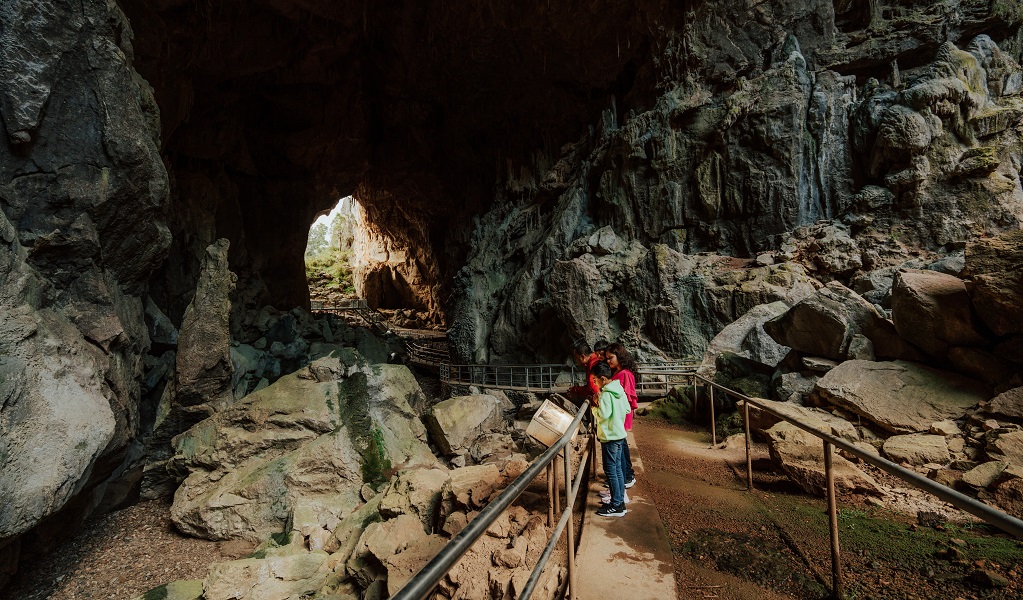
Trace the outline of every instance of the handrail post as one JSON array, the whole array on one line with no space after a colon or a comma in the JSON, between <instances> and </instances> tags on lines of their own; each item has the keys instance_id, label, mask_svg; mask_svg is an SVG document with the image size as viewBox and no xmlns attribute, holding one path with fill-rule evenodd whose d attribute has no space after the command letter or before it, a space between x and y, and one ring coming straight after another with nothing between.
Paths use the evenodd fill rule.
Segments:
<instances>
[{"instance_id":1,"label":"handrail post","mask_svg":"<svg viewBox=\"0 0 1023 600\"><path fill-rule=\"evenodd\" d=\"M712 434L712 446L716 446L716 429L714 399L714 386L709 384L709 393L710 415Z\"/></svg>"},{"instance_id":2,"label":"handrail post","mask_svg":"<svg viewBox=\"0 0 1023 600\"><path fill-rule=\"evenodd\" d=\"M558 514L561 512L560 501L560 489L558 489L558 462L561 456L555 455L553 462L553 476L554 492L552 495L554 507L554 514Z\"/></svg>"},{"instance_id":3,"label":"handrail post","mask_svg":"<svg viewBox=\"0 0 1023 600\"><path fill-rule=\"evenodd\" d=\"M548 508L548 527L554 527L554 517L555 513L554 508L554 497L555 493L554 484L554 480L553 463L549 463L546 468L547 472Z\"/></svg>"},{"instance_id":4,"label":"handrail post","mask_svg":"<svg viewBox=\"0 0 1023 600\"><path fill-rule=\"evenodd\" d=\"M744 422L746 458L747 486L748 491L753 491L753 486L751 452L750 428L749 415L749 402L743 402L744 414L743 418Z\"/></svg>"},{"instance_id":5,"label":"handrail post","mask_svg":"<svg viewBox=\"0 0 1023 600\"><path fill-rule=\"evenodd\" d=\"M828 509L830 528L832 568L832 599L841 600L844 596L841 575L841 569L838 531L837 508L834 477L832 462L832 444L824 440L824 457L827 487Z\"/></svg>"},{"instance_id":6,"label":"handrail post","mask_svg":"<svg viewBox=\"0 0 1023 600\"><path fill-rule=\"evenodd\" d=\"M569 587L569 592L568 596L569 600L575 600L576 596L575 574L574 519L572 514L574 509L574 496L571 489L572 485L571 464L569 450L571 444L566 444L564 448L564 468L566 503L566 509L569 514L567 525L568 571Z\"/></svg>"},{"instance_id":7,"label":"handrail post","mask_svg":"<svg viewBox=\"0 0 1023 600\"><path fill-rule=\"evenodd\" d=\"M698 400L697 389L697 377L693 376L692 380L693 386L693 390L692 407L691 411L693 420L695 423L697 415L697 404Z\"/></svg>"}]
</instances>

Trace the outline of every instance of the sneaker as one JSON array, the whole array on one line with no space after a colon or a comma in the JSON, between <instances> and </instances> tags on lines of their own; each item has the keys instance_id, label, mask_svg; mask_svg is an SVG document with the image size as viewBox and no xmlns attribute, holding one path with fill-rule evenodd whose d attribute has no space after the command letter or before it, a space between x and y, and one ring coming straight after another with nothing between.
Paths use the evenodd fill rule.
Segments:
<instances>
[{"instance_id":1,"label":"sneaker","mask_svg":"<svg viewBox=\"0 0 1023 600\"><path fill-rule=\"evenodd\" d=\"M625 482L624 486L625 488L629 488L633 487L636 483L636 480L634 476L632 479L626 482Z\"/></svg>"},{"instance_id":2,"label":"sneaker","mask_svg":"<svg viewBox=\"0 0 1023 600\"><path fill-rule=\"evenodd\" d=\"M610 495L605 496L602 494L600 502L603 504L610 504L611 500ZM624 503L630 503L631 500L626 492L624 499Z\"/></svg>"},{"instance_id":3,"label":"sneaker","mask_svg":"<svg viewBox=\"0 0 1023 600\"><path fill-rule=\"evenodd\" d=\"M596 516L609 517L621 517L625 515L627 511L623 503L616 506L606 505L596 511Z\"/></svg>"}]
</instances>

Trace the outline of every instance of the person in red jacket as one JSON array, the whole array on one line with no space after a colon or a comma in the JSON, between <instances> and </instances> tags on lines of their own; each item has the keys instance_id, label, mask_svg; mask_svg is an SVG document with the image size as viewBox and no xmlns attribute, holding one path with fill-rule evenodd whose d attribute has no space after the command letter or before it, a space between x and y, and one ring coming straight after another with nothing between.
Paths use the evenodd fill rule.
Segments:
<instances>
[{"instance_id":1,"label":"person in red jacket","mask_svg":"<svg viewBox=\"0 0 1023 600\"><path fill-rule=\"evenodd\" d=\"M586 401L595 406L600 393L600 389L597 385L592 373L593 366L602 359L601 355L592 351L588 343L584 340L577 341L573 348L573 359L579 367L586 369L586 384L584 385L571 387L568 392L569 397Z\"/></svg>"},{"instance_id":2,"label":"person in red jacket","mask_svg":"<svg viewBox=\"0 0 1023 600\"><path fill-rule=\"evenodd\" d=\"M636 390L635 370L636 366L635 360L622 344L614 343L607 346L604 352L604 357L614 372L613 379L619 381L624 389L631 409L630 413L625 416L625 430L629 432L632 428L633 415L638 406L638 396ZM623 449L623 462L625 482L625 486L630 489L635 483L635 475L627 442Z\"/></svg>"}]
</instances>

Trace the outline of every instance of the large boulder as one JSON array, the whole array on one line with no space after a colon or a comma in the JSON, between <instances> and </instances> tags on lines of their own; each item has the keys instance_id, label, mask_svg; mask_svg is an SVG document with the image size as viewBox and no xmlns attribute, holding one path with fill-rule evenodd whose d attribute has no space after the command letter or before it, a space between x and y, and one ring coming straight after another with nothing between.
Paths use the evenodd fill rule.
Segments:
<instances>
[{"instance_id":1,"label":"large boulder","mask_svg":"<svg viewBox=\"0 0 1023 600\"><path fill-rule=\"evenodd\" d=\"M66 507L70 511L50 521L56 529L53 538L73 527L101 502L104 492L103 482L125 459L127 447L140 428L137 409L142 362L137 358L148 346L141 300L121 296L116 280L88 271L76 274L76 285L88 286L90 302L65 296L67 314L38 305L50 291L4 212L0 211L0 444L0 558L0 588L18 560L17 538ZM79 502L70 502L81 494L90 494Z\"/></svg>"},{"instance_id":2,"label":"large boulder","mask_svg":"<svg viewBox=\"0 0 1023 600\"><path fill-rule=\"evenodd\" d=\"M968 409L989 398L987 387L974 380L921 365L904 361L884 362L854 360L844 362L830 371L818 381L814 392L825 402L853 412L893 433L927 432L931 424L940 421L961 418Z\"/></svg>"},{"instance_id":3,"label":"large boulder","mask_svg":"<svg viewBox=\"0 0 1023 600\"><path fill-rule=\"evenodd\" d=\"M426 431L407 402L421 391L407 367L396 365L373 365L342 380L317 381L308 369L288 375L199 424L175 439L175 469L189 474L175 494L171 515L177 527L188 534L209 539L243 538L258 542L273 533L282 531L299 506L315 506L335 523L361 503L360 492L365 482L375 486L388 478L390 470L401 466L430 465L436 461L426 444Z\"/></svg>"},{"instance_id":4,"label":"large boulder","mask_svg":"<svg viewBox=\"0 0 1023 600\"><path fill-rule=\"evenodd\" d=\"M944 436L928 434L908 434L893 436L884 441L883 452L891 461L917 466L932 463L946 465L951 459Z\"/></svg>"},{"instance_id":5,"label":"large boulder","mask_svg":"<svg viewBox=\"0 0 1023 600\"><path fill-rule=\"evenodd\" d=\"M716 369L716 358L723 352L729 352L771 367L777 366L789 351L788 347L783 346L774 341L763 329L763 323L779 316L789 309L789 305L781 300L772 303L755 306L737 320L727 326L712 340L704 356L699 372L704 377L713 379Z\"/></svg>"},{"instance_id":6,"label":"large boulder","mask_svg":"<svg viewBox=\"0 0 1023 600\"><path fill-rule=\"evenodd\" d=\"M777 343L814 356L820 356L839 361L851 358L914 359L920 356L918 352L899 337L892 323L877 313L876 309L853 291L836 282L832 282L816 293L796 304L785 313L764 323L763 328Z\"/></svg>"},{"instance_id":7,"label":"large boulder","mask_svg":"<svg viewBox=\"0 0 1023 600\"><path fill-rule=\"evenodd\" d=\"M986 450L990 456L1017 466L1023 467L1023 431L1019 430L1013 431L1000 431L989 434Z\"/></svg>"},{"instance_id":8,"label":"large boulder","mask_svg":"<svg viewBox=\"0 0 1023 600\"><path fill-rule=\"evenodd\" d=\"M360 584L367 587L377 580L386 580L390 595L394 593L417 571L445 545L446 541L442 536L427 533L418 518L412 515L401 515L393 519L368 525L362 533L347 562L347 569Z\"/></svg>"},{"instance_id":9,"label":"large boulder","mask_svg":"<svg viewBox=\"0 0 1023 600\"><path fill-rule=\"evenodd\" d=\"M988 405L987 411L994 414L1019 419L1023 419L1023 387L1017 387L1002 393L995 397Z\"/></svg>"},{"instance_id":10,"label":"large boulder","mask_svg":"<svg viewBox=\"0 0 1023 600\"><path fill-rule=\"evenodd\" d=\"M419 518L425 531L431 531L438 516L442 492L447 486L450 476L448 470L438 466L431 468L412 469L401 471L382 494L380 502L380 514L387 519L401 515L410 515Z\"/></svg>"},{"instance_id":11,"label":"large boulder","mask_svg":"<svg viewBox=\"0 0 1023 600\"><path fill-rule=\"evenodd\" d=\"M960 346L981 346L987 341L975 328L972 321L970 298L964 282L957 277L933 271L906 270L896 273L892 289L892 319L899 335L931 356L941 359L947 359L950 348Z\"/></svg>"},{"instance_id":12,"label":"large boulder","mask_svg":"<svg viewBox=\"0 0 1023 600\"><path fill-rule=\"evenodd\" d=\"M1019 266L1023 261L1023 229L991 238L978 240L968 244L966 250L966 263L963 276L973 282L972 293L973 304L981 320L998 336L1023 333L1023 270Z\"/></svg>"},{"instance_id":13,"label":"large boulder","mask_svg":"<svg viewBox=\"0 0 1023 600\"><path fill-rule=\"evenodd\" d=\"M425 417L426 426L433 440L444 454L451 454L458 450L467 449L473 440L482 433L503 427L504 423L502 407L499 398L489 395L469 395L454 397L440 402L432 407Z\"/></svg>"},{"instance_id":14,"label":"large boulder","mask_svg":"<svg viewBox=\"0 0 1023 600\"><path fill-rule=\"evenodd\" d=\"M801 488L808 493L823 497L827 490L823 443L820 439L787 422L780 422L767 430L771 457L792 480ZM881 492L875 480L838 454L834 452L832 460L836 491L859 493L880 496ZM816 423L818 430L827 426L822 423Z\"/></svg>"},{"instance_id":15,"label":"large boulder","mask_svg":"<svg viewBox=\"0 0 1023 600\"><path fill-rule=\"evenodd\" d=\"M184 405L194 405L215 401L230 395L234 366L231 353L230 315L231 309L230 294L235 289L236 277L228 268L229 241L221 238L209 246L204 254L199 279L194 297L186 309L178 339L177 366L177 401Z\"/></svg>"},{"instance_id":16,"label":"large boulder","mask_svg":"<svg viewBox=\"0 0 1023 600\"><path fill-rule=\"evenodd\" d=\"M322 552L309 552L291 547L280 548L268 551L269 556L261 558L249 558L214 564L203 582L203 597L207 600L268 600L272 598L298 598L307 597L320 590L330 572L327 566L328 553Z\"/></svg>"},{"instance_id":17,"label":"large boulder","mask_svg":"<svg viewBox=\"0 0 1023 600\"><path fill-rule=\"evenodd\" d=\"M756 399L757 403L765 406L788 418L807 424L822 432L854 442L858 441L860 436L853 424L822 409L805 407L789 402L781 402L762 399ZM765 432L784 420L772 414L758 409L751 405L750 412L750 425L751 429Z\"/></svg>"}]
</instances>

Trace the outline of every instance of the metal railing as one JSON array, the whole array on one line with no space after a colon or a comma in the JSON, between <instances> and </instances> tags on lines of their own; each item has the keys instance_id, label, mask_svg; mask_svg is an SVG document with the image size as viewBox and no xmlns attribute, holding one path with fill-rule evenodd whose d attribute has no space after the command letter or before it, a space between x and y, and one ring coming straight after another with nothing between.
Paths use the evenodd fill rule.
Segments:
<instances>
[{"instance_id":1,"label":"metal railing","mask_svg":"<svg viewBox=\"0 0 1023 600\"><path fill-rule=\"evenodd\" d=\"M445 383L459 385L475 385L509 390L539 393L565 392L576 380L577 375L575 367L568 371L564 365L463 365L441 364L440 369L440 379Z\"/></svg>"},{"instance_id":2,"label":"metal railing","mask_svg":"<svg viewBox=\"0 0 1023 600\"><path fill-rule=\"evenodd\" d=\"M432 559L392 596L392 600L422 600L430 594L441 580L472 546L475 542L539 475L542 470L547 469L548 499L548 526L552 526L555 513L562 514L555 529L521 593L518 600L528 600L563 532L567 528L569 598L574 599L575 581L575 535L572 515L588 462L594 458L595 437L590 436L580 461L578 472L573 481L570 443L589 405L584 402L578 409L574 419L564 434L542 454L517 478L471 521ZM559 507L560 490L556 490L556 460L560 455L564 467L565 501L563 510Z\"/></svg>"},{"instance_id":3,"label":"metal railing","mask_svg":"<svg viewBox=\"0 0 1023 600\"><path fill-rule=\"evenodd\" d=\"M935 496L1003 531L1023 539L1023 521L890 461L865 451L847 441L812 427L759 402L754 399L695 374L691 375L695 406L697 395L697 382L701 382L708 390L713 445L717 446L714 411L714 390L718 390L742 402L745 439L747 488L752 492L753 486L749 410L751 406L790 424L822 440L823 446L831 548L832 570L832 597L843 598L843 588L837 514L837 507L832 456L833 447L837 447L923 491Z\"/></svg>"},{"instance_id":4,"label":"metal railing","mask_svg":"<svg viewBox=\"0 0 1023 600\"><path fill-rule=\"evenodd\" d=\"M406 352L409 362L422 366L438 368L450 362L449 353L446 344L439 346L432 345L424 341L405 341Z\"/></svg>"}]
</instances>

